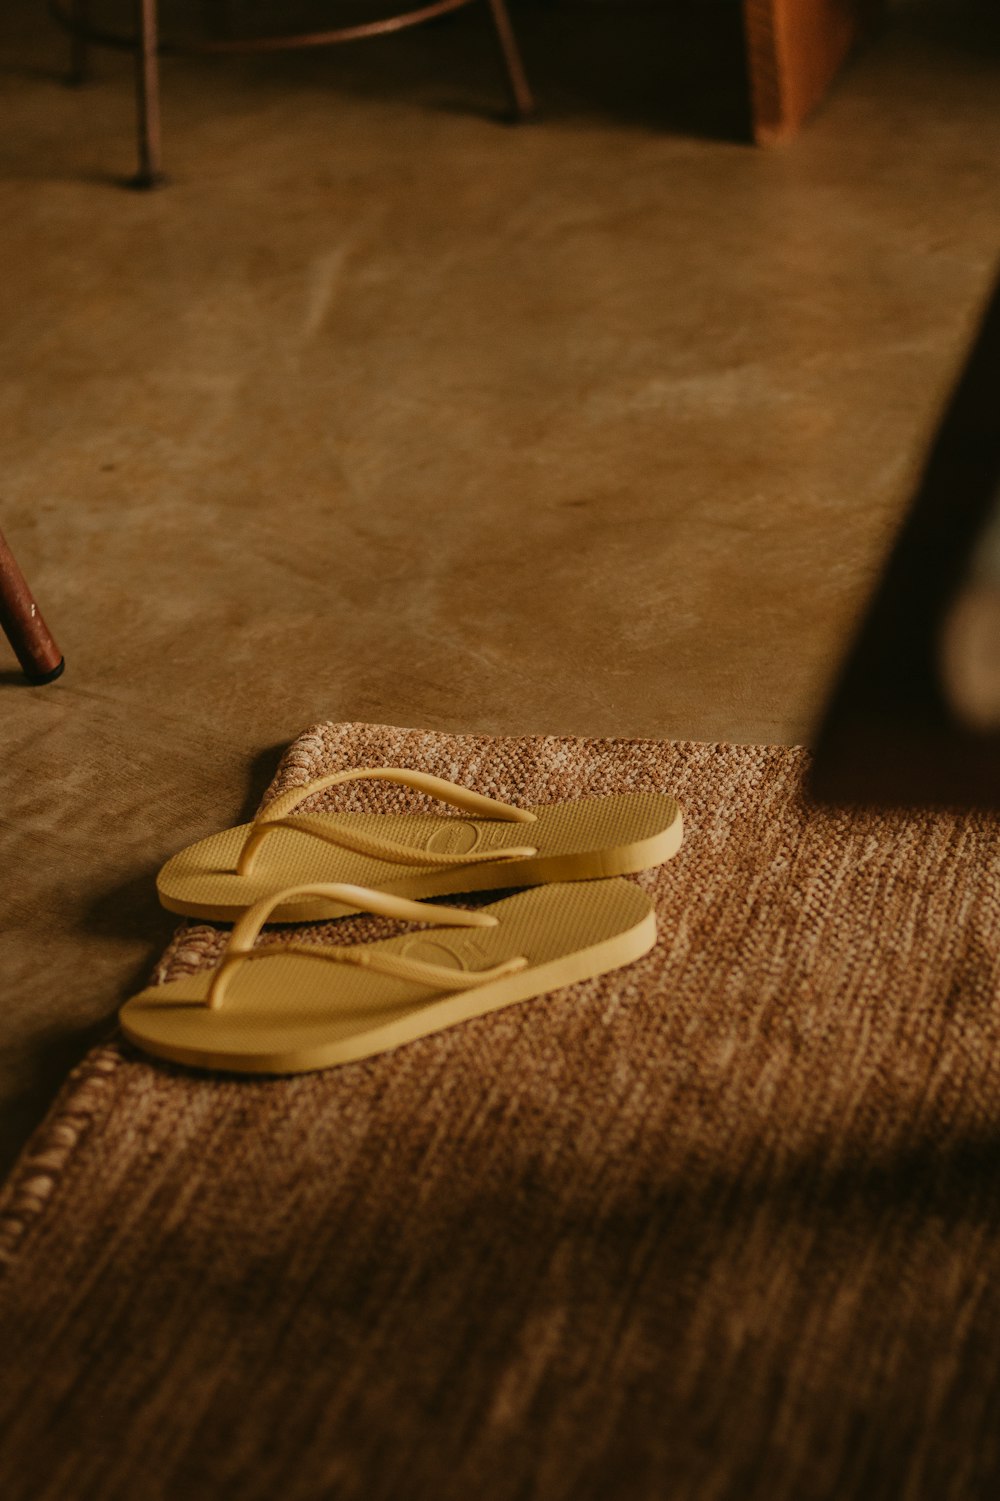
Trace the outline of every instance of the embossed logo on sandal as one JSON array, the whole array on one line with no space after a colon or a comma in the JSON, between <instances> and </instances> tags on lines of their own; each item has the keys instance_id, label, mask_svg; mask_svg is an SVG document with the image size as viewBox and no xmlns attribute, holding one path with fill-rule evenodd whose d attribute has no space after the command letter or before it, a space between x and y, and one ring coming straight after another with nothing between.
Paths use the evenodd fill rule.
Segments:
<instances>
[{"instance_id":1,"label":"embossed logo on sandal","mask_svg":"<svg viewBox=\"0 0 1000 1501\"><path fill-rule=\"evenodd\" d=\"M448 819L432 835L427 845L429 852L462 855L475 851L481 842L481 827L458 819Z\"/></svg>"}]
</instances>

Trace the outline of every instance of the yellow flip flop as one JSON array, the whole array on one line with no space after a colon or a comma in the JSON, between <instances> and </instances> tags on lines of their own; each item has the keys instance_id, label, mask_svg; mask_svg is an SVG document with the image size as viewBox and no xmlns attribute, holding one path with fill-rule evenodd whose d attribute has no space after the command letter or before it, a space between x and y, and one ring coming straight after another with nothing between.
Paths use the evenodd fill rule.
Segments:
<instances>
[{"instance_id":1,"label":"yellow flip flop","mask_svg":"<svg viewBox=\"0 0 1000 1501\"><path fill-rule=\"evenodd\" d=\"M676 800L663 793L637 792L522 809L473 792L438 777L407 769L381 767L353 770L326 776L276 798L253 823L229 828L188 846L165 864L156 880L160 902L174 913L216 921L229 922L279 888L318 883L346 883L416 899L466 892L615 876L636 872L664 862L676 852L682 840L682 815ZM429 794L460 810L465 816L422 814L298 813L304 800L339 785L365 779L383 779ZM333 912L325 901L301 895L284 900L272 913L273 922L313 921L354 911L348 904Z\"/></svg>"},{"instance_id":2,"label":"yellow flip flop","mask_svg":"<svg viewBox=\"0 0 1000 1501\"><path fill-rule=\"evenodd\" d=\"M119 1015L125 1036L150 1054L183 1064L248 1073L299 1073L366 1058L498 1009L630 963L648 951L656 940L655 916L648 895L634 883L613 879L537 886L473 911L429 905L341 884L313 884L278 892L251 908L235 926L218 968L144 990L125 1004ZM338 910L365 911L433 926L433 931L351 946L253 944L274 910L306 901Z\"/></svg>"}]
</instances>

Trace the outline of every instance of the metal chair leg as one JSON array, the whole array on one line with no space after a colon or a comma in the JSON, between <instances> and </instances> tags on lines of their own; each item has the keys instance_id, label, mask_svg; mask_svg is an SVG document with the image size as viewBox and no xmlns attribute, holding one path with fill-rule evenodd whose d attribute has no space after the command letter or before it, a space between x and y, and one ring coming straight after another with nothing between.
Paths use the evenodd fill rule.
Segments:
<instances>
[{"instance_id":1,"label":"metal chair leg","mask_svg":"<svg viewBox=\"0 0 1000 1501\"><path fill-rule=\"evenodd\" d=\"M46 625L14 556L0 532L0 624L10 643L27 678L36 685L52 681L63 672L64 660Z\"/></svg>"},{"instance_id":2,"label":"metal chair leg","mask_svg":"<svg viewBox=\"0 0 1000 1501\"><path fill-rule=\"evenodd\" d=\"M138 189L150 189L162 182L159 88L159 74L157 0L135 0L136 26L136 91L138 142L138 172L129 185Z\"/></svg>"},{"instance_id":3,"label":"metal chair leg","mask_svg":"<svg viewBox=\"0 0 1000 1501\"><path fill-rule=\"evenodd\" d=\"M520 120L534 113L535 103L526 75L505 0L489 0L490 9L505 64L515 117Z\"/></svg>"}]
</instances>

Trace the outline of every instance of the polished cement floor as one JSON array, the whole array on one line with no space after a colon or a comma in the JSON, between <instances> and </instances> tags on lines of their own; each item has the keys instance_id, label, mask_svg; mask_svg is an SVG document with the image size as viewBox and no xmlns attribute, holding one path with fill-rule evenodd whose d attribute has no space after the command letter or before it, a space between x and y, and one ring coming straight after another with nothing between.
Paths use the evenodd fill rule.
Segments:
<instances>
[{"instance_id":1,"label":"polished cement floor","mask_svg":"<svg viewBox=\"0 0 1000 1501\"><path fill-rule=\"evenodd\" d=\"M484 11L388 41L326 53L163 67L168 188L142 196L118 186L131 167L130 76L125 58L104 53L87 88L60 86L66 43L33 0L11 0L2 23L2 454L0 520L68 657L64 679L40 690L24 686L9 657L0 666L3 1054L0 1069L0 1167L8 1164L65 1073L143 975L172 927L152 897L152 873L169 852L251 807L290 737L315 719L359 719L455 730L794 742L807 740L829 681L905 507L911 479L992 275L1000 244L1000 65L995 4L903 4L794 146L769 153L749 147L735 10L720 4L697 36L686 5L524 4L515 11L543 114L520 130L496 117L504 97Z\"/></svg>"}]
</instances>

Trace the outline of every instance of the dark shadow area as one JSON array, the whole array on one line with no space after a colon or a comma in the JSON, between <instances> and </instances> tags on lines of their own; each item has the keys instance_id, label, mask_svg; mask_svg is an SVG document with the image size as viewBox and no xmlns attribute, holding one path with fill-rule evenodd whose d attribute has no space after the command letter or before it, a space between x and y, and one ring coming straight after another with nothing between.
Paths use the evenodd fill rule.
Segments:
<instances>
[{"instance_id":1,"label":"dark shadow area","mask_svg":"<svg viewBox=\"0 0 1000 1501\"><path fill-rule=\"evenodd\" d=\"M172 1131L181 1068L162 1063L163 1108L139 1146L124 1094L99 1146L118 1170L90 1204L70 1184L56 1213L91 1248L97 1224L123 1202L121 1163L155 1175L125 1272L143 1295L121 1298L122 1257L103 1257L82 1291L68 1277L57 1350L77 1376L58 1418L83 1423L106 1388L109 1363L144 1370L137 1352L172 1348L180 1321L190 1358L206 1365L226 1327L225 1382L196 1399L169 1366L157 1377L172 1441L172 1488L178 1494L264 1494L251 1483L264 1460L310 1480L296 1495L324 1494L322 1477L346 1467L366 1480L352 1497L534 1497L541 1464L560 1479L543 1494L584 1501L651 1501L651 1497L800 1498L986 1497L993 1494L998 1298L993 1272L1000 1224L1000 1141L990 1121L943 1144L914 1121L902 1142L889 1104L852 1137L831 1131L797 1154L739 1129L710 1148L696 1130L679 1146L686 1122L650 1108L631 1152L577 1147L578 1126L566 1110L476 1109L461 1088L441 1093L400 1131L397 1098L361 1064L340 1074L367 1113L362 1131L335 1091L304 1080L261 1080L213 1110L206 1103L219 1080L202 1074L198 1139ZM277 1389L249 1379L267 1359L302 1403L302 1372L310 1373L306 1433L268 1422ZM135 1396L119 1382L105 1400L107 1453L90 1453L96 1483L123 1463L114 1435ZM54 1374L15 1361L6 1397L55 1388ZM334 1164L324 1163L323 1113L338 1121ZM232 1479L233 1432L239 1432L243 1469ZM321 1124L304 1132L303 1091ZM97 1327L113 1295L117 1318ZM345 1380L365 1399L342 1401ZM949 1483L961 1461L965 1486Z\"/></svg>"},{"instance_id":2,"label":"dark shadow area","mask_svg":"<svg viewBox=\"0 0 1000 1501\"><path fill-rule=\"evenodd\" d=\"M622 0L621 4L537 0L512 7L512 15L540 120L551 122L594 117L675 134L741 142L750 140L749 99L741 11L735 0L709 0L695 7L678 1ZM322 54L279 54L243 65L289 82L306 72L314 86L327 79L332 89L362 96L418 98L430 108L507 120L509 107L496 39L485 6L475 5L437 24Z\"/></svg>"},{"instance_id":3,"label":"dark shadow area","mask_svg":"<svg viewBox=\"0 0 1000 1501\"><path fill-rule=\"evenodd\" d=\"M136 969L123 990L122 995L130 994L147 982L150 969L183 918L164 909L159 903L156 888L157 865L153 865L103 893L87 912L83 925L86 931L104 937L149 940L153 951ZM262 750L251 759L248 768L245 795L235 822L241 823L252 821L287 745L282 744Z\"/></svg>"},{"instance_id":4,"label":"dark shadow area","mask_svg":"<svg viewBox=\"0 0 1000 1501\"><path fill-rule=\"evenodd\" d=\"M37 680L32 680L19 668L0 669L0 689L11 687L27 689L44 689L59 681L63 674L62 668L53 676L47 679Z\"/></svg>"},{"instance_id":5,"label":"dark shadow area","mask_svg":"<svg viewBox=\"0 0 1000 1501\"><path fill-rule=\"evenodd\" d=\"M29 1135L45 1116L55 1095L69 1073L93 1046L114 1035L116 1025L113 1012L82 1029L67 1029L58 1025L40 1029L33 1038L29 1055L23 1061L22 1083L13 1100L4 1105L0 1144L0 1180L5 1175ZM89 935L116 940L140 940L144 950L142 957L124 975L117 995L106 996L106 1004L114 1007L149 983L151 971L177 928L186 920L160 906L156 890L157 866L151 865L101 894L84 915L81 926ZM284 744L261 750L249 763L245 796L237 821L251 820L286 748Z\"/></svg>"},{"instance_id":6,"label":"dark shadow area","mask_svg":"<svg viewBox=\"0 0 1000 1501\"><path fill-rule=\"evenodd\" d=\"M949 692L944 653L945 631L956 600L973 567L977 546L994 518L1000 491L1000 282L985 311L977 337L932 446L915 499L820 729L810 790L819 800L852 803L1000 807L1000 730L985 731L962 719Z\"/></svg>"},{"instance_id":7,"label":"dark shadow area","mask_svg":"<svg viewBox=\"0 0 1000 1501\"><path fill-rule=\"evenodd\" d=\"M749 95L740 0L619 0L514 0L510 13L541 118L550 121L595 117L681 135L742 142L750 140ZM211 6L166 1L160 5L162 33L167 51L163 66L164 102L169 101L174 69L199 71L208 90L220 69L243 72L264 89L327 88L334 94L418 102L429 108L504 121L511 118L501 54L487 5L481 0L435 21L385 36L330 47L174 61L168 49L207 38ZM258 37L347 24L393 14L392 0L378 7L364 0L307 0L296 5L258 3L229 6L235 36ZM93 19L112 29L130 31L132 7L113 0L93 0ZM45 18L50 33L53 83L66 78L70 41L59 24ZM22 77L42 77L46 68L17 58L16 20L7 22L7 70ZM124 53L93 45L88 66L91 79L128 65ZM35 15L27 21L37 38L40 19Z\"/></svg>"},{"instance_id":8,"label":"dark shadow area","mask_svg":"<svg viewBox=\"0 0 1000 1501\"><path fill-rule=\"evenodd\" d=\"M154 952L150 958L142 961L125 983L122 994L127 995L146 982L151 965L182 919L160 907L156 891L156 866L151 866L102 894L88 909L83 925L84 930L92 934L117 939L140 939L153 945Z\"/></svg>"},{"instance_id":9,"label":"dark shadow area","mask_svg":"<svg viewBox=\"0 0 1000 1501\"><path fill-rule=\"evenodd\" d=\"M30 1135L46 1116L54 1098L65 1082L69 1072L80 1063L89 1050L113 1034L114 1022L113 1017L105 1017L83 1028L68 1030L57 1025L36 1032L26 1056L19 1059L19 1088L13 1096L7 1090L0 1114L0 1184L6 1176Z\"/></svg>"},{"instance_id":10,"label":"dark shadow area","mask_svg":"<svg viewBox=\"0 0 1000 1501\"><path fill-rule=\"evenodd\" d=\"M1000 9L993 0L897 0L890 8L890 20L902 22L907 33L946 52L979 56L986 52L1000 51Z\"/></svg>"},{"instance_id":11,"label":"dark shadow area","mask_svg":"<svg viewBox=\"0 0 1000 1501\"><path fill-rule=\"evenodd\" d=\"M281 759L288 748L287 743L280 743L259 751L253 756L248 765L245 797L236 821L241 823L250 821L255 817L264 794L274 777Z\"/></svg>"}]
</instances>

